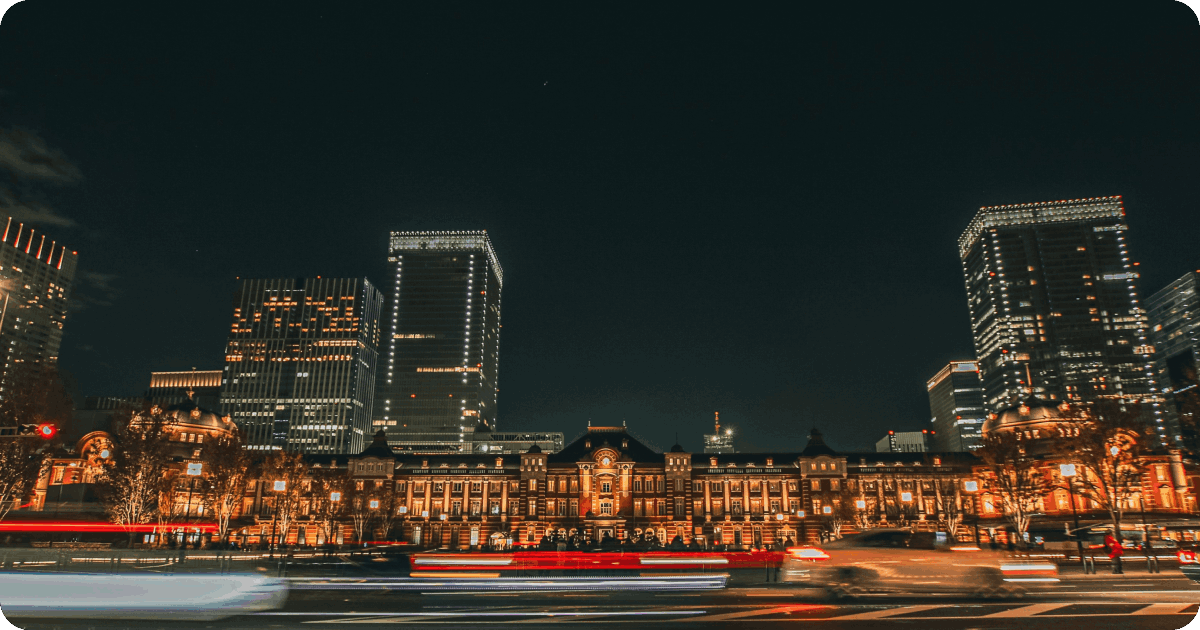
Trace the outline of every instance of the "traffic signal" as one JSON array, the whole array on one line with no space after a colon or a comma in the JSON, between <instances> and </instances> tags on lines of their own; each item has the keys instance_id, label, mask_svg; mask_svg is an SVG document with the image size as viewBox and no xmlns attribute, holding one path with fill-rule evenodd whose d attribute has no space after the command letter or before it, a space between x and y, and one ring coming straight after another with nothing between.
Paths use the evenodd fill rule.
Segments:
<instances>
[{"instance_id":1,"label":"traffic signal","mask_svg":"<svg viewBox=\"0 0 1200 630\"><path fill-rule=\"evenodd\" d=\"M51 439L57 434L57 428L52 424L45 423L37 426L36 435L44 439Z\"/></svg>"}]
</instances>

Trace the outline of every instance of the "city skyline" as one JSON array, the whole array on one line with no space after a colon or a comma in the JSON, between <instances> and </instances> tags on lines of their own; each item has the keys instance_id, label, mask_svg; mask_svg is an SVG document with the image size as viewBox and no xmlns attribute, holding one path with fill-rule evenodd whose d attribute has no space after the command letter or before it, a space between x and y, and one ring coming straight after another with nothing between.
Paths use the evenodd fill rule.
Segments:
<instances>
[{"instance_id":1,"label":"city skyline","mask_svg":"<svg viewBox=\"0 0 1200 630\"><path fill-rule=\"evenodd\" d=\"M461 17L436 9L383 14L366 26L330 8L300 8L285 17L250 9L240 27L201 16L167 33L153 17L83 8L65 17L23 2L4 16L1 97L5 171L38 166L11 156L65 159L75 170L55 189L13 188L0 205L78 250L81 262L59 364L77 381L77 396L140 394L147 372L209 367L222 355L229 298L238 277L366 277L386 290L392 276L385 256L390 232L487 230L505 270L504 363L496 419L502 431L584 431L588 421L646 427L648 440L698 451L714 410L737 432L739 449L800 448L813 425L839 450L868 450L885 431L929 426L928 377L974 351L956 241L978 207L1122 195L1142 299L1196 268L1192 191L1200 133L1192 15L1184 8L1148 7L1139 15L1045 13L1035 23L1007 14L966 30L959 19L919 11L861 23L848 14L813 15L831 28L802 39L755 19L719 24L650 11L645 32L602 18L586 31L534 13L487 10ZM1114 44L1083 49L1057 35L1069 26ZM461 19L446 37L430 42L419 25ZM184 42L202 33L226 43L202 55ZM257 24L273 35L259 42Z\"/></svg>"}]
</instances>

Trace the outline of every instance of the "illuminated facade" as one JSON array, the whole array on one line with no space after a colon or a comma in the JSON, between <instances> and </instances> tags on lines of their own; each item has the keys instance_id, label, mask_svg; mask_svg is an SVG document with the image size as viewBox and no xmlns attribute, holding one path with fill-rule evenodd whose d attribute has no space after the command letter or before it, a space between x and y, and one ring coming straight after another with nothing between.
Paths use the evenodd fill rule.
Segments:
<instances>
[{"instance_id":1,"label":"illuminated facade","mask_svg":"<svg viewBox=\"0 0 1200 630\"><path fill-rule=\"evenodd\" d=\"M1200 357L1200 271L1188 273L1147 299L1152 337L1155 350L1155 374L1159 388L1171 402L1165 404L1167 432L1173 441L1180 438L1179 412L1173 393L1192 390L1198 386L1197 368Z\"/></svg>"},{"instance_id":2,"label":"illuminated facade","mask_svg":"<svg viewBox=\"0 0 1200 630\"><path fill-rule=\"evenodd\" d=\"M358 508L371 510L364 540L402 540L424 548L500 547L538 545L547 535L580 537L594 543L610 536L619 541L653 538L664 544L679 536L685 542L741 548L817 541L822 532L842 535L877 527L911 527L919 531L950 531L960 541L1004 539L1005 523L998 498L988 494L980 461L969 453L838 453L827 446L815 428L803 452L719 454L691 454L678 445L663 453L646 445L624 427L593 427L555 454L534 446L519 455L467 453L420 455L395 453L381 430L366 450L350 455L306 453L311 472L336 470L346 492L356 491ZM1142 482L1146 513L1176 540L1182 531L1196 530L1196 488L1200 486L1200 471L1187 467L1177 454L1146 456ZM50 474L39 483L31 507L13 512L13 521L27 511L62 508L64 517L79 506L55 497L81 495L71 484L90 483L112 450L121 448L102 432L81 439L73 455L55 458ZM340 512L327 530L314 506L328 504L328 487L317 484L314 477L298 485L300 510L287 530L276 532L282 543L306 545L353 542L356 535L352 513ZM259 478L249 481L231 528L233 540L245 547L266 543L273 529L273 479ZM213 414L180 406L168 426L179 462L173 469L176 473L189 461L203 462L205 445L220 434L229 423ZM1055 486L1045 495L1034 533L1061 532L1074 517L1062 487ZM1085 524L1104 524L1111 515L1076 494L1076 511ZM1026 429L1024 416L998 415L1000 426ZM1046 460L1044 474L1053 475L1058 462Z\"/></svg>"},{"instance_id":3,"label":"illuminated facade","mask_svg":"<svg viewBox=\"0 0 1200 630\"><path fill-rule=\"evenodd\" d=\"M984 392L984 406L991 411L1013 404L1030 390L1036 395L1055 400L1091 401L1101 398L1146 402L1162 440L1166 439L1161 399L1153 379L1147 314L1138 297L1136 264L1130 260L1123 204L1120 196L986 207L980 209L959 241L975 346Z\"/></svg>"},{"instance_id":4,"label":"illuminated facade","mask_svg":"<svg viewBox=\"0 0 1200 630\"><path fill-rule=\"evenodd\" d=\"M965 451L980 447L981 442L981 430L987 414L983 404L983 393L977 361L955 361L950 363L926 383L932 416L932 429L931 450L939 452Z\"/></svg>"},{"instance_id":5,"label":"illuminated facade","mask_svg":"<svg viewBox=\"0 0 1200 630\"><path fill-rule=\"evenodd\" d=\"M226 350L221 393L222 410L241 427L249 448L256 450L284 449L318 453L355 453L361 451L370 422L375 380L382 294L364 278L308 279L242 280L234 296L232 324Z\"/></svg>"},{"instance_id":6,"label":"illuminated facade","mask_svg":"<svg viewBox=\"0 0 1200 630\"><path fill-rule=\"evenodd\" d=\"M503 273L486 232L392 232L388 258L394 274L388 317L383 323L388 346L380 364L373 427L385 430L390 444L402 449L407 442L460 442L467 451L474 431L494 428L496 417L501 288Z\"/></svg>"},{"instance_id":7,"label":"illuminated facade","mask_svg":"<svg viewBox=\"0 0 1200 630\"><path fill-rule=\"evenodd\" d=\"M153 403L165 407L181 403L191 399L199 406L214 409L220 409L220 392L224 371L220 370L197 371L194 367L191 371L152 372L146 398Z\"/></svg>"},{"instance_id":8,"label":"illuminated facade","mask_svg":"<svg viewBox=\"0 0 1200 630\"><path fill-rule=\"evenodd\" d=\"M0 290L3 300L0 309L0 350L3 354L3 364L0 368L0 374L7 374L10 369L21 364L36 370L39 365L57 363L71 288L77 267L77 254L47 236L9 217L0 244ZM0 381L0 397L4 395L5 381Z\"/></svg>"}]
</instances>

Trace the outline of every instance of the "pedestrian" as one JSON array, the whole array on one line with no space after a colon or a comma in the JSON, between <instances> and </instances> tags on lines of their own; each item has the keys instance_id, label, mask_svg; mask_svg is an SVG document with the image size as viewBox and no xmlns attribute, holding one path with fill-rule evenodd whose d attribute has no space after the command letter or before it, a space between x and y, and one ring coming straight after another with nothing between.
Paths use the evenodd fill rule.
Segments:
<instances>
[{"instance_id":1,"label":"pedestrian","mask_svg":"<svg viewBox=\"0 0 1200 630\"><path fill-rule=\"evenodd\" d=\"M1121 558L1123 554L1123 550L1121 545L1111 533L1105 535L1104 542L1104 546L1112 564L1112 574L1123 574Z\"/></svg>"}]
</instances>

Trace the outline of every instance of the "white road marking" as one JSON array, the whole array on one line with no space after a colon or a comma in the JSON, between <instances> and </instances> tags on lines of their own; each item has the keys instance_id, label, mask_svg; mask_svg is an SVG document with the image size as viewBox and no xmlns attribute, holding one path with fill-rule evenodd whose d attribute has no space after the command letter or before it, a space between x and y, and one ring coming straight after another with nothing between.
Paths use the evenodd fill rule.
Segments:
<instances>
[{"instance_id":1,"label":"white road marking","mask_svg":"<svg viewBox=\"0 0 1200 630\"><path fill-rule=\"evenodd\" d=\"M709 622L748 618L749 617L791 612L797 610L808 609L812 609L814 605L789 605L787 606L781 606L762 608L756 608L744 611L694 617L689 618L688 621L700 621Z\"/></svg>"},{"instance_id":2,"label":"white road marking","mask_svg":"<svg viewBox=\"0 0 1200 630\"><path fill-rule=\"evenodd\" d=\"M946 605L918 605L914 606L909 606L885 609L835 617L830 618L830 620L857 620L880 619L908 613L917 612L943 607Z\"/></svg>"},{"instance_id":3,"label":"white road marking","mask_svg":"<svg viewBox=\"0 0 1200 630\"><path fill-rule=\"evenodd\" d=\"M1034 604L995 613L984 615L983 618L1014 618L1027 617L1072 605L1071 603L1045 603L1043 604Z\"/></svg>"},{"instance_id":4,"label":"white road marking","mask_svg":"<svg viewBox=\"0 0 1200 630\"><path fill-rule=\"evenodd\" d=\"M1156 603L1129 614L1134 615L1153 615L1176 614L1182 614L1194 604L1168 603Z\"/></svg>"}]
</instances>

